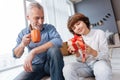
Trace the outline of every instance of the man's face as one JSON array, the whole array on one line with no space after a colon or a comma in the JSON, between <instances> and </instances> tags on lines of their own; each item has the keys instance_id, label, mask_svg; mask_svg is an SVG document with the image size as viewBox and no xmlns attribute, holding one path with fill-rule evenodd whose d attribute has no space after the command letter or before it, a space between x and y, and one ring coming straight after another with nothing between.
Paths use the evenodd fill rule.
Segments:
<instances>
[{"instance_id":1,"label":"man's face","mask_svg":"<svg viewBox=\"0 0 120 80\"><path fill-rule=\"evenodd\" d=\"M27 19L31 22L29 23L33 26L31 27L34 28L36 29L36 28L40 30L42 25L44 21L44 13L42 9L39 9L35 7L31 9L27 17Z\"/></svg>"}]
</instances>

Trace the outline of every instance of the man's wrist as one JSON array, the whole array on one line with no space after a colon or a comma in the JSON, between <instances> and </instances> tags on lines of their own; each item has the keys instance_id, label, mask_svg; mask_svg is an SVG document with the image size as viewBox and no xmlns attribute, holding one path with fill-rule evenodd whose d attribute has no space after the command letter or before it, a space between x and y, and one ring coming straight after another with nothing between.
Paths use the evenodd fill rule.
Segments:
<instances>
[{"instance_id":1,"label":"man's wrist","mask_svg":"<svg viewBox=\"0 0 120 80\"><path fill-rule=\"evenodd\" d=\"M20 45L21 48L25 48L24 44L22 42Z\"/></svg>"},{"instance_id":2,"label":"man's wrist","mask_svg":"<svg viewBox=\"0 0 120 80\"><path fill-rule=\"evenodd\" d=\"M32 49L31 52L31 53L34 57L37 53L35 49Z\"/></svg>"}]
</instances>

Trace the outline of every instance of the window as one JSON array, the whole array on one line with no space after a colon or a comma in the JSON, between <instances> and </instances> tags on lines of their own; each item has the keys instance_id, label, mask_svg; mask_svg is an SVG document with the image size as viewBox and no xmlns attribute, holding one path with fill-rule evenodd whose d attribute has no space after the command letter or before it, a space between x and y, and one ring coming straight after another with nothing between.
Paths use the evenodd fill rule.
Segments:
<instances>
[{"instance_id":1,"label":"window","mask_svg":"<svg viewBox=\"0 0 120 80\"><path fill-rule=\"evenodd\" d=\"M0 3L0 10L2 10L0 16L0 38L1 36L0 40L1 38L0 43L0 73L1 71L5 71L11 69L12 69L21 65L22 65L26 54L25 54L19 59L17 59L13 58L12 49L15 47L16 43L16 39L18 35L18 34L21 30L22 29L28 25L28 23L26 19L26 6L28 6L28 5L31 1L35 1L33 0L2 0ZM25 53L27 53L27 49L25 47ZM41 0L38 1L41 2Z\"/></svg>"},{"instance_id":2,"label":"window","mask_svg":"<svg viewBox=\"0 0 120 80\"><path fill-rule=\"evenodd\" d=\"M0 41L0 70L3 70L4 69L15 65L15 60L12 56L12 50L15 46L16 44L16 40L18 33L19 31L20 33L20 30L26 26L25 14L24 9L25 11L24 6L24 0L1 0L0 3L0 11L1 9L0 18L0 38L1 36Z\"/></svg>"}]
</instances>

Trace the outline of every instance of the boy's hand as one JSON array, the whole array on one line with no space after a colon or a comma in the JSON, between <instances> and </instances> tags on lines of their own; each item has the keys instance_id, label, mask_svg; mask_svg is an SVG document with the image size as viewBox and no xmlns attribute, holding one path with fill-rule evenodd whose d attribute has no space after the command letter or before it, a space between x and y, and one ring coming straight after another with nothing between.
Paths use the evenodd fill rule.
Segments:
<instances>
[{"instance_id":1,"label":"boy's hand","mask_svg":"<svg viewBox=\"0 0 120 80\"><path fill-rule=\"evenodd\" d=\"M97 51L92 48L86 44L86 53L89 55L97 56Z\"/></svg>"}]
</instances>

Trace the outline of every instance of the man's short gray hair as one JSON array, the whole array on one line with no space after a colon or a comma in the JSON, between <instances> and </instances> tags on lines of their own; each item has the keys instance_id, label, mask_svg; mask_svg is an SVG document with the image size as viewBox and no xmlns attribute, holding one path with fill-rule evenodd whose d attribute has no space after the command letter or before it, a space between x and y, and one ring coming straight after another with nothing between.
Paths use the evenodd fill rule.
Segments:
<instances>
[{"instance_id":1,"label":"man's short gray hair","mask_svg":"<svg viewBox=\"0 0 120 80\"><path fill-rule=\"evenodd\" d=\"M32 2L28 5L27 10L27 15L28 15L31 9L35 7L39 9L43 10L43 9L42 5L35 1L33 2Z\"/></svg>"}]
</instances>

